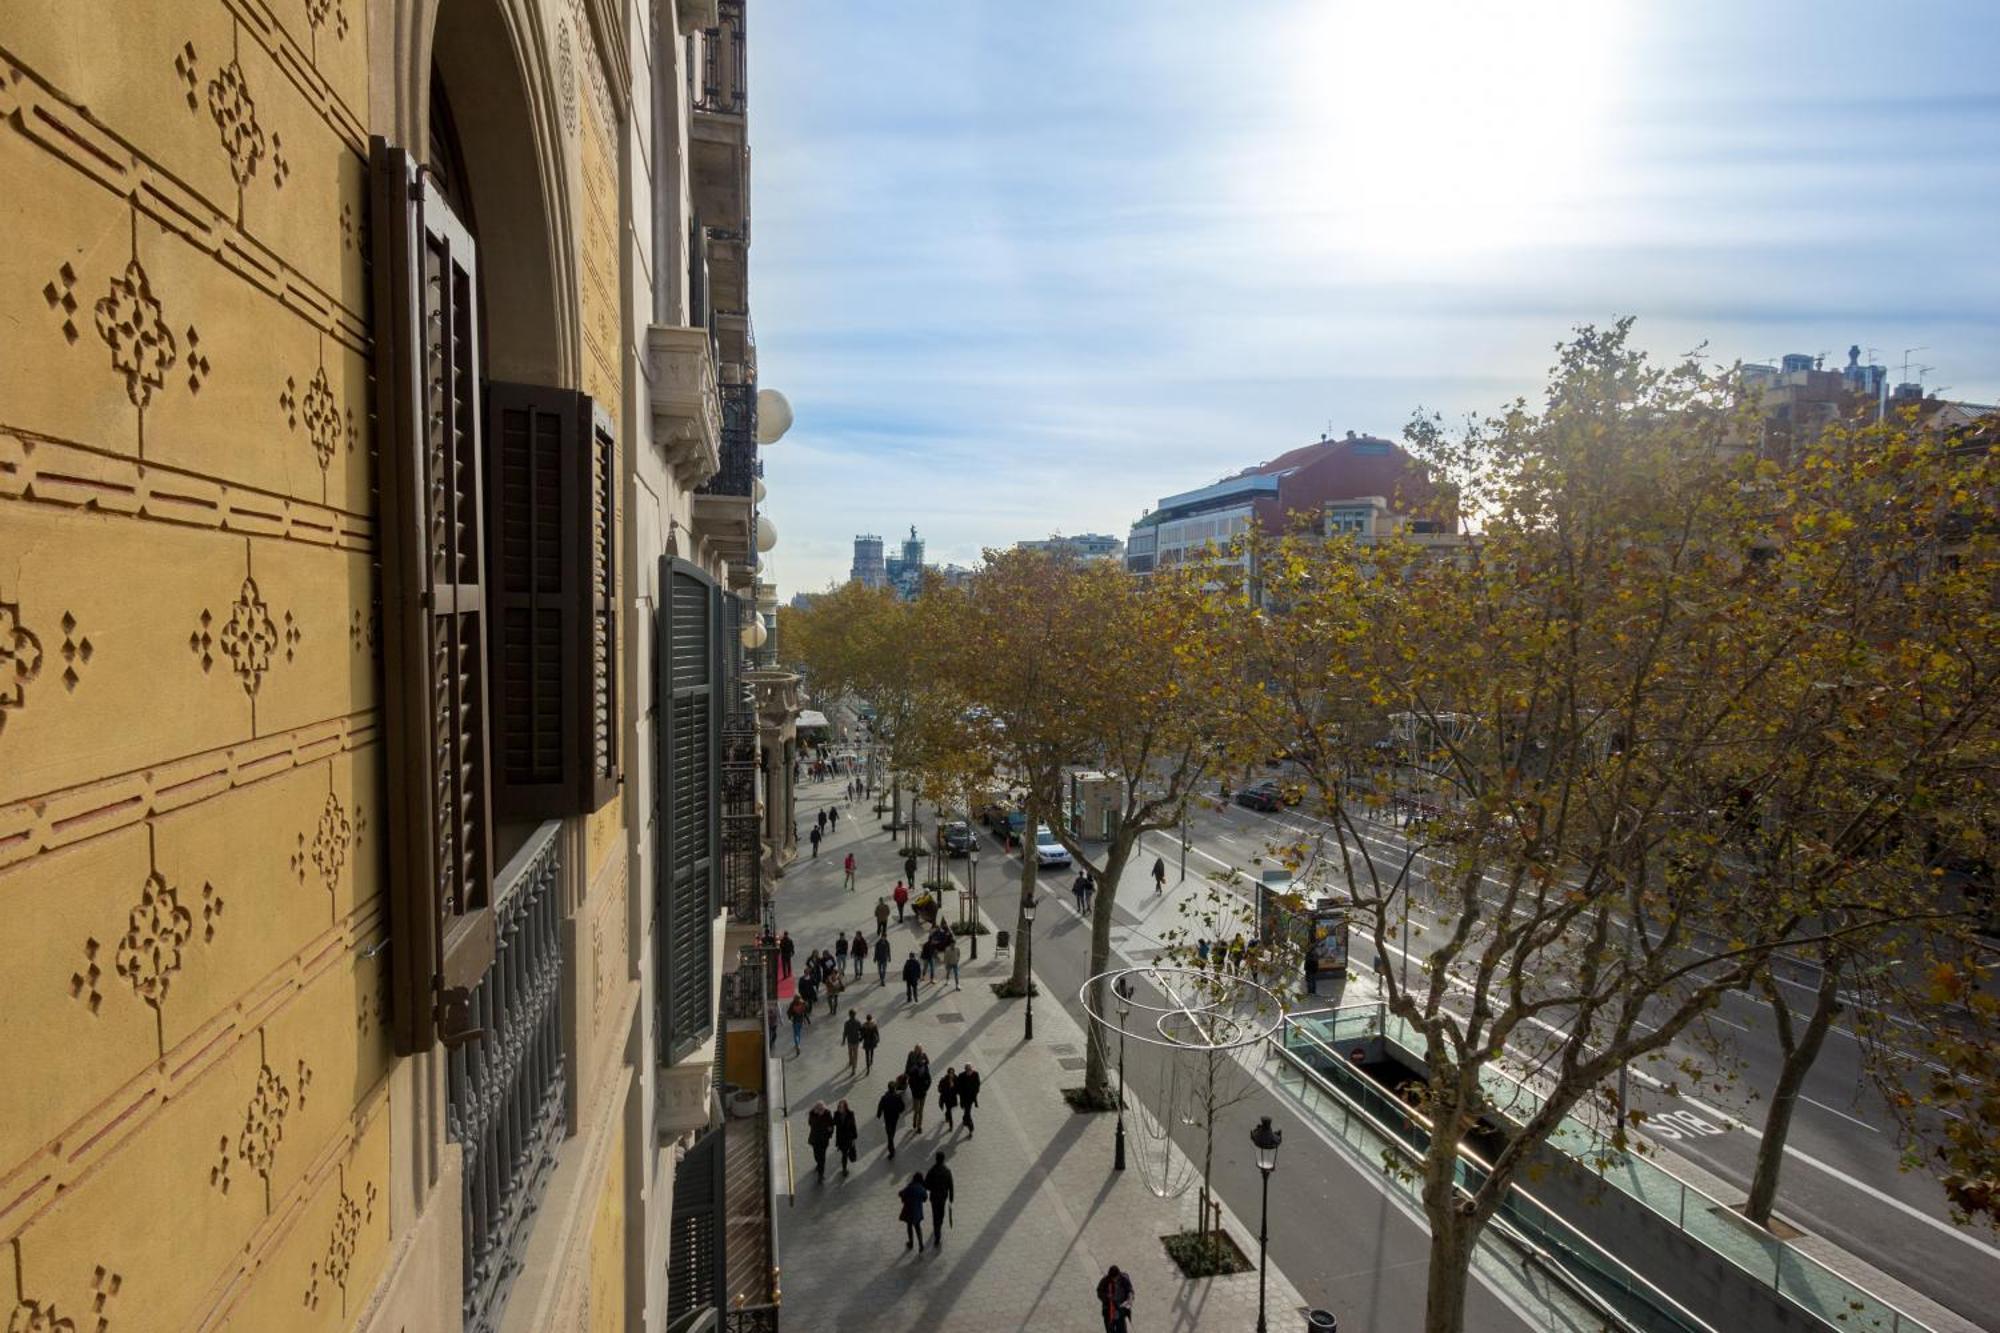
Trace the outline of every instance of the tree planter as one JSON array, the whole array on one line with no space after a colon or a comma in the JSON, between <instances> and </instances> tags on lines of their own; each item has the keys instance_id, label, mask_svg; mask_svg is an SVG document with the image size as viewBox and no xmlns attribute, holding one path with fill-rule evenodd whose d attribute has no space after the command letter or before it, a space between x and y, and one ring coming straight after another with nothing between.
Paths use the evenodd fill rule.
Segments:
<instances>
[{"instance_id":1,"label":"tree planter","mask_svg":"<svg viewBox=\"0 0 2000 1333\"><path fill-rule=\"evenodd\" d=\"M1251 1271L1252 1265L1243 1252L1227 1234L1220 1230L1211 1230L1205 1233L1183 1232L1161 1238L1166 1250L1185 1277L1192 1279L1221 1276Z\"/></svg>"},{"instance_id":2,"label":"tree planter","mask_svg":"<svg viewBox=\"0 0 2000 1333\"><path fill-rule=\"evenodd\" d=\"M1090 1114L1112 1112L1118 1109L1117 1093L1107 1090L1093 1097L1087 1087L1062 1088L1062 1096L1073 1111L1082 1114Z\"/></svg>"}]
</instances>

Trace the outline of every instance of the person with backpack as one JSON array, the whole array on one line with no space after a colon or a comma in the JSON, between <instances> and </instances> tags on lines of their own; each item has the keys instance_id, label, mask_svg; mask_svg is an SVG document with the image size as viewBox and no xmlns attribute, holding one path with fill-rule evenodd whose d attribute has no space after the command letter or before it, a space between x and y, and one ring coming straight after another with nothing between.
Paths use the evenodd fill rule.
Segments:
<instances>
[{"instance_id":1,"label":"person with backpack","mask_svg":"<svg viewBox=\"0 0 2000 1333\"><path fill-rule=\"evenodd\" d=\"M888 1158L892 1160L896 1156L895 1139L897 1127L906 1107L906 1103L900 1089L901 1079L891 1081L879 1100L876 1115L884 1124Z\"/></svg>"},{"instance_id":2,"label":"person with backpack","mask_svg":"<svg viewBox=\"0 0 2000 1333\"><path fill-rule=\"evenodd\" d=\"M1106 1333L1128 1333L1135 1292L1131 1278L1113 1264L1097 1284L1096 1291L1099 1311Z\"/></svg>"},{"instance_id":3,"label":"person with backpack","mask_svg":"<svg viewBox=\"0 0 2000 1333\"><path fill-rule=\"evenodd\" d=\"M850 1010L842 1029L842 1040L847 1052L849 1074L851 1078L856 1076L862 1040L862 1025L859 1017L854 1011Z\"/></svg>"},{"instance_id":4,"label":"person with backpack","mask_svg":"<svg viewBox=\"0 0 2000 1333\"><path fill-rule=\"evenodd\" d=\"M833 1113L833 1125L836 1150L841 1162L842 1175L847 1176L851 1164L857 1160L858 1126L854 1112L846 1100L841 1099Z\"/></svg>"},{"instance_id":5,"label":"person with backpack","mask_svg":"<svg viewBox=\"0 0 2000 1333\"><path fill-rule=\"evenodd\" d=\"M861 1043L865 1061L865 1072L872 1073L873 1058L880 1041L880 1030L871 1014L865 1017L861 1027Z\"/></svg>"}]
</instances>

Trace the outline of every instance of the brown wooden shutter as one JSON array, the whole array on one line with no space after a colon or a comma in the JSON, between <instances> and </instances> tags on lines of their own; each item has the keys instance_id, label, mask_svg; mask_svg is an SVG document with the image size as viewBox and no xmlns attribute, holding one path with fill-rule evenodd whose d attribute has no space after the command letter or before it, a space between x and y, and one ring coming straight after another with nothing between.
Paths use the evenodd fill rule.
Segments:
<instances>
[{"instance_id":1,"label":"brown wooden shutter","mask_svg":"<svg viewBox=\"0 0 2000 1333\"><path fill-rule=\"evenodd\" d=\"M371 145L374 320L384 652L393 1033L397 1051L410 1054L469 1035L469 994L494 957L489 803L476 262L472 237L406 152L376 136Z\"/></svg>"},{"instance_id":2,"label":"brown wooden shutter","mask_svg":"<svg viewBox=\"0 0 2000 1333\"><path fill-rule=\"evenodd\" d=\"M496 381L487 390L490 642L495 807L504 817L542 819L595 812L616 790L615 453L609 421L585 393Z\"/></svg>"}]
</instances>

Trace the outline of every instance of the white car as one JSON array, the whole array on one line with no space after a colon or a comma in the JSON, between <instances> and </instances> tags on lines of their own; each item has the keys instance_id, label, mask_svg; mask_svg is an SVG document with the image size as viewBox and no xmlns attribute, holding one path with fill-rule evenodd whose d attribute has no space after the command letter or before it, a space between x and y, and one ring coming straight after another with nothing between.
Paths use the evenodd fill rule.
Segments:
<instances>
[{"instance_id":1,"label":"white car","mask_svg":"<svg viewBox=\"0 0 2000 1333\"><path fill-rule=\"evenodd\" d=\"M1036 834L1035 848L1039 867L1064 866L1071 864L1071 857L1066 848L1058 841L1054 832L1049 826L1039 824Z\"/></svg>"}]
</instances>

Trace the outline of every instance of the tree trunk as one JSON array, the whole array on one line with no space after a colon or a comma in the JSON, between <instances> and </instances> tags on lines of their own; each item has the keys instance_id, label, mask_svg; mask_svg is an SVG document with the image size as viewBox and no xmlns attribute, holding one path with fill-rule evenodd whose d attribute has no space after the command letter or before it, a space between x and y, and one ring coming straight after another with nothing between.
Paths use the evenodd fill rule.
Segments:
<instances>
[{"instance_id":1,"label":"tree trunk","mask_svg":"<svg viewBox=\"0 0 2000 1333\"><path fill-rule=\"evenodd\" d=\"M1036 894L1037 870L1036 858L1028 851L1028 843L1024 840L1021 850L1020 897L1015 932L1013 968L1008 986L1013 993L1025 995L1032 982L1032 932L1025 914L1026 904L1033 900Z\"/></svg>"},{"instance_id":2,"label":"tree trunk","mask_svg":"<svg viewBox=\"0 0 2000 1333\"><path fill-rule=\"evenodd\" d=\"M1436 1131L1423 1159L1421 1196L1431 1235L1428 1260L1425 1333L1462 1333L1473 1243L1478 1233L1471 1216L1465 1211L1456 1184L1457 1144L1455 1136ZM1432 1109L1434 1129L1452 1122ZM1454 1107L1448 1114L1454 1120L1457 1114Z\"/></svg>"},{"instance_id":3,"label":"tree trunk","mask_svg":"<svg viewBox=\"0 0 2000 1333\"><path fill-rule=\"evenodd\" d=\"M1802 1031L1795 1031L1791 1013L1775 981L1766 980L1765 987L1777 1028L1782 1057L1780 1073L1771 1096L1749 1193L1743 1208L1746 1218L1768 1228L1775 1202L1787 1136L1804 1081L1817 1058L1838 1007L1839 982L1842 969L1838 958L1822 958L1821 981L1815 993L1814 1006Z\"/></svg>"},{"instance_id":4,"label":"tree trunk","mask_svg":"<svg viewBox=\"0 0 2000 1333\"><path fill-rule=\"evenodd\" d=\"M1101 976L1108 968L1111 950L1111 933L1117 888L1130 857L1132 845L1122 830L1114 837L1093 904L1088 975L1092 978L1089 1013L1103 1015L1112 1012L1105 1004L1105 984ZM1093 1104L1111 1099L1108 1040L1099 1023L1088 1022L1087 1060L1084 1086Z\"/></svg>"},{"instance_id":5,"label":"tree trunk","mask_svg":"<svg viewBox=\"0 0 2000 1333\"><path fill-rule=\"evenodd\" d=\"M891 822L890 829L892 835L900 831L902 826L901 805L901 798L902 792L900 779L891 774L889 785L891 789L892 801Z\"/></svg>"}]
</instances>

